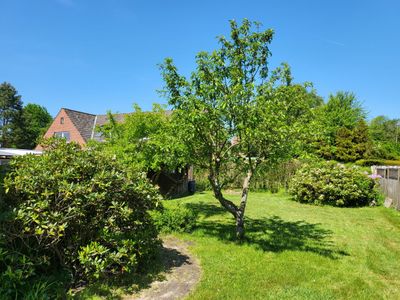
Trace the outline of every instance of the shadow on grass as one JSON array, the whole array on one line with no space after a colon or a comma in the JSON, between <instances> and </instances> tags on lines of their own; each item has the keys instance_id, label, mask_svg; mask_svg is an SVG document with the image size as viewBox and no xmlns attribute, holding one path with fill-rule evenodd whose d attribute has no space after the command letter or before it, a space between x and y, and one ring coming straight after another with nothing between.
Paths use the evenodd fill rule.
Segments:
<instances>
[{"instance_id":1,"label":"shadow on grass","mask_svg":"<svg viewBox=\"0 0 400 300\"><path fill-rule=\"evenodd\" d=\"M288 221L284 220L278 216L254 219L249 217L245 217L245 239L242 243L251 245L264 251L278 252L289 251L295 251L312 252L328 258L335 259L349 255L346 252L336 248L333 242L328 239L333 235L333 231L322 228L320 223L312 224L303 220L299 221ZM233 218L222 208L212 204L202 202L198 203L188 203L187 207L207 218L213 216L226 214L229 222L208 220L206 219L198 222L196 229L197 233L201 235L217 237L219 240L229 242L237 242L235 235L235 227Z\"/></svg>"},{"instance_id":2,"label":"shadow on grass","mask_svg":"<svg viewBox=\"0 0 400 300\"><path fill-rule=\"evenodd\" d=\"M160 247L157 257L145 269L141 270L141 274L131 274L124 276L120 276L106 280L102 282L91 284L80 290L75 293L74 299L90 299L97 296L107 299L123 299L123 295L136 293L144 289L149 288L152 282L165 280L166 274L171 272L175 268L185 264L189 263L189 257L181 253L175 249L170 248Z\"/></svg>"}]
</instances>

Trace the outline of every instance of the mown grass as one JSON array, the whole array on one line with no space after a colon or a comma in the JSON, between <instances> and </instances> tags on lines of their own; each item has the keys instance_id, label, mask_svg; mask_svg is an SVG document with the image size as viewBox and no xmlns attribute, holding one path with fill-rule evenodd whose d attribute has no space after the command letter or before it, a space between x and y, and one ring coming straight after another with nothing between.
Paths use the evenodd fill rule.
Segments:
<instances>
[{"instance_id":1,"label":"mown grass","mask_svg":"<svg viewBox=\"0 0 400 300\"><path fill-rule=\"evenodd\" d=\"M175 234L179 237L194 242L193 253L199 258L203 271L202 280L188 299L400 299L400 213L383 207L347 208L321 207L302 204L292 201L286 194L250 193L246 215L246 241L240 244L235 241L233 218L221 208L210 193L201 193L182 199L164 201L166 206L181 202L199 213L199 220L196 228L192 234ZM231 199L238 201L238 195L230 195Z\"/></svg>"},{"instance_id":2,"label":"mown grass","mask_svg":"<svg viewBox=\"0 0 400 300\"><path fill-rule=\"evenodd\" d=\"M325 207L302 204L292 201L285 193L275 194L256 192L250 193L246 215L246 240L239 244L235 239L233 219L218 203L208 191L181 199L163 201L165 206L173 206L180 202L199 214L199 218L195 230L191 233L174 234L179 238L193 242L192 251L198 258L203 269L201 281L187 299L400 299L400 212L382 207L346 208ZM165 268L160 261L155 261L145 275L130 279L126 282L103 282L90 286L78 293L74 299L120 299L127 294L133 293L149 286L152 280L162 280ZM235 201L239 201L239 195L232 194L228 197Z\"/></svg>"}]
</instances>

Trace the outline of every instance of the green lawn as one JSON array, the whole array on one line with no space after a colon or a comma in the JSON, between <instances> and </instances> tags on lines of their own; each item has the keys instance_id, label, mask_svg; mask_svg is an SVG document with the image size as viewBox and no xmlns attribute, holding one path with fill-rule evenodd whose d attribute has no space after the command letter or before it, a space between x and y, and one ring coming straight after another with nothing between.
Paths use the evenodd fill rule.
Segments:
<instances>
[{"instance_id":1,"label":"green lawn","mask_svg":"<svg viewBox=\"0 0 400 300\"><path fill-rule=\"evenodd\" d=\"M230 215L224 212L210 193L203 193L181 199L164 201L166 206L179 202L184 203L199 213L199 224L193 233L176 235L179 237L193 242L192 252L199 258L203 271L202 279L194 292L190 295L189 299L400 299L400 213L383 207L349 208L320 207L302 204L292 201L285 194L250 193L247 210L246 227L247 241L238 245L234 240L234 222ZM231 195L231 199L238 200L238 195Z\"/></svg>"}]
</instances>

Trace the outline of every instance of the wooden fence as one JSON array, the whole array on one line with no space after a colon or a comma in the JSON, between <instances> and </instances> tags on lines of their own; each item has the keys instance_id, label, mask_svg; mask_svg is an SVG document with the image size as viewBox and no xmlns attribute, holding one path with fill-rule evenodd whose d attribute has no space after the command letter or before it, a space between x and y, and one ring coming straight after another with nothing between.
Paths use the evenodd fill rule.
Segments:
<instances>
[{"instance_id":1,"label":"wooden fence","mask_svg":"<svg viewBox=\"0 0 400 300\"><path fill-rule=\"evenodd\" d=\"M385 204L386 207L392 207L400 211L400 167L382 166L372 166L372 173L381 177L380 182L381 188L386 197Z\"/></svg>"}]
</instances>

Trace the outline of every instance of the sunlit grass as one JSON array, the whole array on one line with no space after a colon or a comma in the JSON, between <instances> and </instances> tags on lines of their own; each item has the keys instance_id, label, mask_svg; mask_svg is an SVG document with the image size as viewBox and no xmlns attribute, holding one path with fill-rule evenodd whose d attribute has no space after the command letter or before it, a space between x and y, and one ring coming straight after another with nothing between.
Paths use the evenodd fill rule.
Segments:
<instances>
[{"instance_id":1,"label":"sunlit grass","mask_svg":"<svg viewBox=\"0 0 400 300\"><path fill-rule=\"evenodd\" d=\"M192 250L199 258L203 271L203 277L197 288L188 298L192 299L400 299L400 213L383 207L347 208L321 207L301 204L290 200L286 194L250 193L246 216L247 240L239 245L234 238L234 223L232 217L222 209L209 192L181 199L165 201L165 205L172 205L176 202L182 202L199 213L199 224L193 233L177 236L195 242ZM238 195L231 195L231 199L238 200Z\"/></svg>"}]
</instances>

